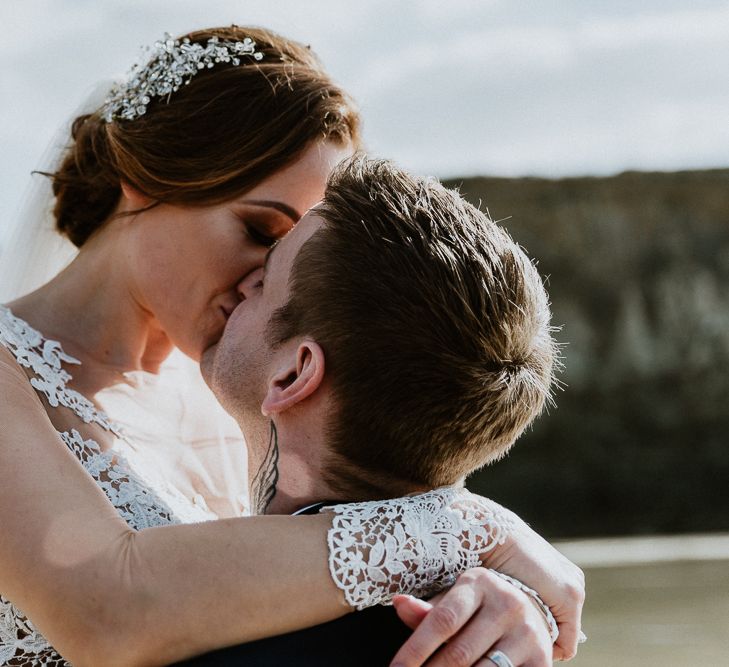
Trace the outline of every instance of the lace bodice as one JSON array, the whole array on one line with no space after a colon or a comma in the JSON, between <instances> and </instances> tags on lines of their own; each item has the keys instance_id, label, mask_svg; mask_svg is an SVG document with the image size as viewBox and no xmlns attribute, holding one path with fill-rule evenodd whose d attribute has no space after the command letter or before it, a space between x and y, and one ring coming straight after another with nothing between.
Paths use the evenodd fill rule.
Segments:
<instances>
[{"instance_id":1,"label":"lace bodice","mask_svg":"<svg viewBox=\"0 0 729 667\"><path fill-rule=\"evenodd\" d=\"M65 353L58 342L47 339L5 307L0 306L0 343L12 353L19 365L29 370L30 383L45 399L50 409L69 409L79 418L79 429L58 430L61 439L93 478L128 524L137 530L160 525L208 520L216 517L205 506L186 497L144 463L141 453L121 428L84 396L67 386L72 377L67 367L81 363ZM15 667L34 665L60 667L68 664L53 649L24 614L0 594L0 664ZM80 431L84 424L95 424L114 436L114 446L104 450L93 438L85 438Z\"/></svg>"}]
</instances>

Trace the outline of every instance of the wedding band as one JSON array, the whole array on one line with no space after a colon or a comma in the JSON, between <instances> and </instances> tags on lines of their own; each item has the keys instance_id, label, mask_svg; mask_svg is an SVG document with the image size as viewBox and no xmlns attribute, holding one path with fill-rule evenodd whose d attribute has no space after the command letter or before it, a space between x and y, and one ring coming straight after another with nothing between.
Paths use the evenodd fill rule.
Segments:
<instances>
[{"instance_id":1,"label":"wedding band","mask_svg":"<svg viewBox=\"0 0 729 667\"><path fill-rule=\"evenodd\" d=\"M514 667L512 662L505 653L499 650L494 650L487 653L485 657L493 663L498 667Z\"/></svg>"}]
</instances>

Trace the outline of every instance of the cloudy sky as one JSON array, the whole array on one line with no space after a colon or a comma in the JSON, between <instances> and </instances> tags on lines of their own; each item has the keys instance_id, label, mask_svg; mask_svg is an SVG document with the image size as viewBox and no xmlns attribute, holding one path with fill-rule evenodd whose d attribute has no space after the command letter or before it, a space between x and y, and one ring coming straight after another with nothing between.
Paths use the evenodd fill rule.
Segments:
<instances>
[{"instance_id":1,"label":"cloudy sky","mask_svg":"<svg viewBox=\"0 0 729 667\"><path fill-rule=\"evenodd\" d=\"M0 43L0 239L15 218L31 169L35 168L58 127L71 115L96 83L123 74L139 54L139 46L155 41L164 32L180 33L191 29L229 23L264 25L311 44L335 76L359 101L365 120L365 139L372 152L394 158L411 169L444 177L469 174L532 175L610 174L628 169L674 169L729 166L729 2L658 0L538 0L205 0L3 0L0 11L3 39Z\"/></svg>"}]
</instances>

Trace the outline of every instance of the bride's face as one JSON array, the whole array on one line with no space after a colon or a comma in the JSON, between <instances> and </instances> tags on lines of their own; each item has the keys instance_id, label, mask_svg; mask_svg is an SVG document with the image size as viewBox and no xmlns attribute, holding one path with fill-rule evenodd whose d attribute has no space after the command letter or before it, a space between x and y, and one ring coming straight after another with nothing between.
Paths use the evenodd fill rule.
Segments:
<instances>
[{"instance_id":1,"label":"bride's face","mask_svg":"<svg viewBox=\"0 0 729 667\"><path fill-rule=\"evenodd\" d=\"M351 153L351 149L327 142L311 145L296 162L274 174L240 197L222 204L204 207L157 206L137 216L131 225L132 247L130 268L136 297L144 308L152 313L171 342L197 361L203 351L219 340L229 316L242 299L237 287L247 276L262 266L266 252L272 243L286 234L304 213L322 198L328 176L334 166Z\"/></svg>"}]
</instances>

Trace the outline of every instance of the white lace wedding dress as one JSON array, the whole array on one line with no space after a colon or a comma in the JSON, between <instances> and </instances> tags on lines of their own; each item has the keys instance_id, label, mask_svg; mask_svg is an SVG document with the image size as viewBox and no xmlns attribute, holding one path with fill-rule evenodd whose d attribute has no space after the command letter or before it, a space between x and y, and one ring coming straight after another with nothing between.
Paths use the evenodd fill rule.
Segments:
<instances>
[{"instance_id":1,"label":"white lace wedding dress","mask_svg":"<svg viewBox=\"0 0 729 667\"><path fill-rule=\"evenodd\" d=\"M79 429L58 430L61 439L96 482L129 525L138 530L153 526L201 521L217 518L199 498L190 498L160 475L156 475L143 455L122 428L94 406L91 401L67 386L72 377L67 366L80 363L65 353L58 342L47 339L5 307L0 306L0 343L12 353L18 363L27 370L31 384L45 401L48 410L68 409L78 418L80 430L85 425L96 425L113 436L113 448L102 448L96 440L85 437ZM24 614L2 595L0 590L0 664L15 667L36 665L58 667L68 664L49 644Z\"/></svg>"}]
</instances>

